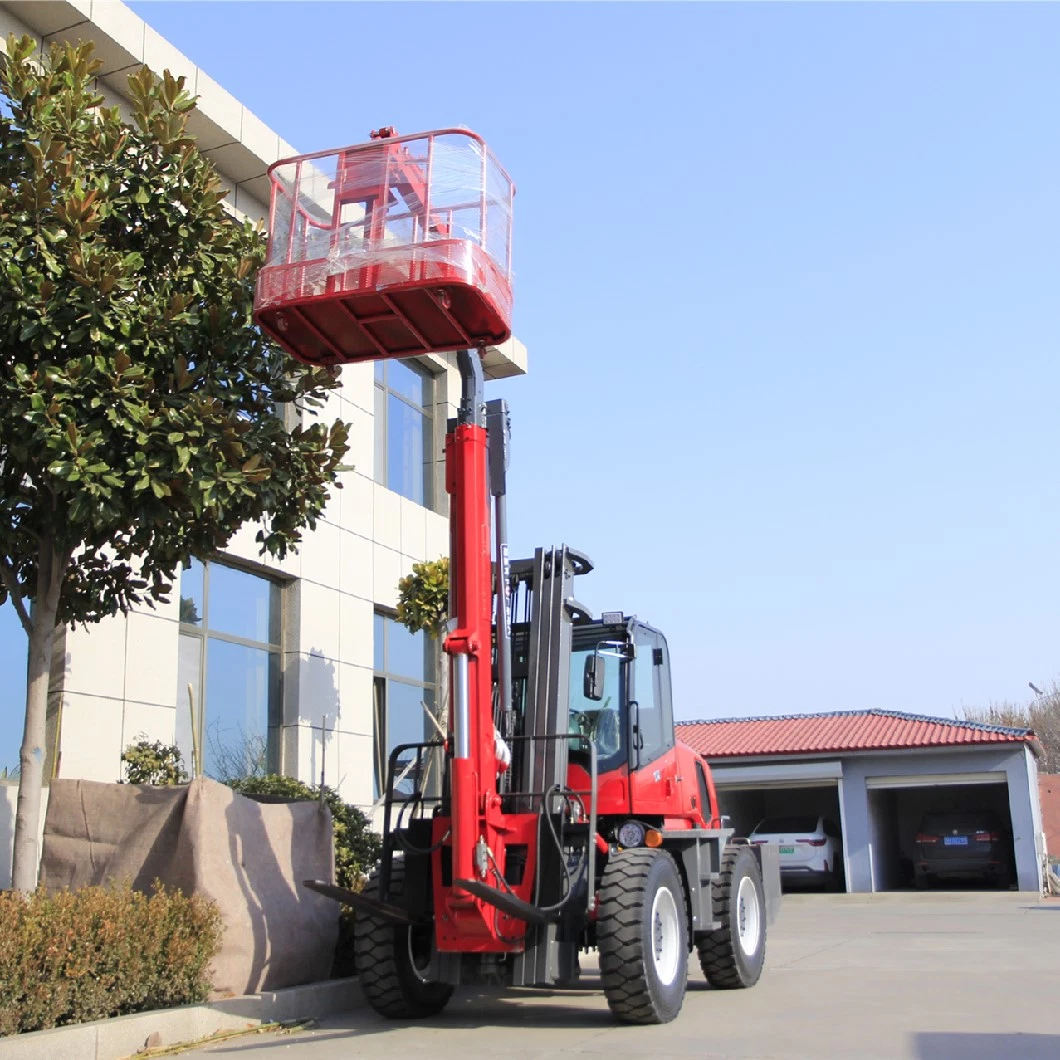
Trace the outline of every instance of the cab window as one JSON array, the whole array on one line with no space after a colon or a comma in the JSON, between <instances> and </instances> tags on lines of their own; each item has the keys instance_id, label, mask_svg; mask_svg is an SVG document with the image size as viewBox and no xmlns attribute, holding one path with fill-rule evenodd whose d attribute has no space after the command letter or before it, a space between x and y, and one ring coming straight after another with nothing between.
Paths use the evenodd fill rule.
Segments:
<instances>
[{"instance_id":1,"label":"cab window","mask_svg":"<svg viewBox=\"0 0 1060 1060\"><path fill-rule=\"evenodd\" d=\"M632 695L637 704L638 749L637 766L643 766L655 760L672 747L674 742L672 715L668 682L664 688L662 662L665 657L665 647L660 635L651 630L640 629L635 637L636 651L634 662L634 686Z\"/></svg>"},{"instance_id":2,"label":"cab window","mask_svg":"<svg viewBox=\"0 0 1060 1060\"><path fill-rule=\"evenodd\" d=\"M569 732L585 737L596 742L599 772L604 772L615 767L623 756L625 743L622 720L623 693L622 688L622 668L625 662L617 650L605 647L598 649L594 647L571 652L570 692L569 697L570 714ZM583 675L586 660L596 650L604 669L603 695L599 702L584 697ZM572 739L569 746L571 753L584 752L585 748L581 740Z\"/></svg>"}]
</instances>

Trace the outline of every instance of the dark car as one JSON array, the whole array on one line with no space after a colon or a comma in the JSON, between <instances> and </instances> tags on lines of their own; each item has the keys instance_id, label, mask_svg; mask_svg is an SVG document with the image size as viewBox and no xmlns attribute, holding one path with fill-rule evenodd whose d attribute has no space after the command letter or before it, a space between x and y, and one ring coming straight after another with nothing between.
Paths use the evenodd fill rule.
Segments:
<instances>
[{"instance_id":1,"label":"dark car","mask_svg":"<svg viewBox=\"0 0 1060 1060\"><path fill-rule=\"evenodd\" d=\"M1003 887L1009 887L1010 877L1007 835L997 815L990 811L951 811L927 813L923 819L915 839L914 881L917 889L924 889L937 879L985 879Z\"/></svg>"}]
</instances>

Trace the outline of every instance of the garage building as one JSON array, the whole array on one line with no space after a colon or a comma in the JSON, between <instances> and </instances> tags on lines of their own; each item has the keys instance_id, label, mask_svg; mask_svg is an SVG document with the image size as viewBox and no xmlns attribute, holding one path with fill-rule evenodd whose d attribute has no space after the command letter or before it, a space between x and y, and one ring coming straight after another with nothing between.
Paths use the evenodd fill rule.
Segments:
<instances>
[{"instance_id":1,"label":"garage building","mask_svg":"<svg viewBox=\"0 0 1060 1060\"><path fill-rule=\"evenodd\" d=\"M924 815L930 812L992 810L1009 828L1013 877L1021 891L1041 890L1042 830L1037 768L1040 747L1031 730L878 710L678 723L678 737L710 761L722 810L740 834L746 834L764 817L780 815L825 815L840 826L843 837L843 865L847 891L868 892L898 889L911 885L915 834Z\"/></svg>"}]
</instances>

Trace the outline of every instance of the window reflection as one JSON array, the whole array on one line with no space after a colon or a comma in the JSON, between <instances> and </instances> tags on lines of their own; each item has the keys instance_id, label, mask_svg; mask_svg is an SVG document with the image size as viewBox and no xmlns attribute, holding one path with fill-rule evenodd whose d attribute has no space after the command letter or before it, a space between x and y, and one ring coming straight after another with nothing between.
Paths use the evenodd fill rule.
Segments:
<instances>
[{"instance_id":1,"label":"window reflection","mask_svg":"<svg viewBox=\"0 0 1060 1060\"><path fill-rule=\"evenodd\" d=\"M377 482L421 505L431 505L432 425L430 413L432 386L430 374L412 362L390 360L376 362L375 417L375 449L374 474Z\"/></svg>"},{"instance_id":2,"label":"window reflection","mask_svg":"<svg viewBox=\"0 0 1060 1060\"><path fill-rule=\"evenodd\" d=\"M198 560L192 559L188 569L182 571L180 579L180 623L192 625L202 625L204 609L204 571L203 566Z\"/></svg>"},{"instance_id":3,"label":"window reflection","mask_svg":"<svg viewBox=\"0 0 1060 1060\"><path fill-rule=\"evenodd\" d=\"M374 797L378 798L382 792L390 753L401 744L421 743L436 738L436 729L426 712L436 710L433 668L435 643L422 632L413 634L390 616L375 613L375 746ZM397 770L404 777L395 784L395 794L409 797L416 791L432 785L431 777L416 775L415 754L410 751L400 759Z\"/></svg>"},{"instance_id":4,"label":"window reflection","mask_svg":"<svg viewBox=\"0 0 1060 1060\"><path fill-rule=\"evenodd\" d=\"M181 576L181 634L179 640L176 739L187 767L191 772L197 735L205 774L221 780L273 771L279 769L280 602L278 585L267 578L216 563L193 563Z\"/></svg>"},{"instance_id":5,"label":"window reflection","mask_svg":"<svg viewBox=\"0 0 1060 1060\"><path fill-rule=\"evenodd\" d=\"M210 631L221 632L245 639L261 642L274 642L278 640L278 632L270 629L270 619L279 609L272 607L272 597L279 590L274 583L243 571L217 564L210 564L210 590L208 623Z\"/></svg>"},{"instance_id":6,"label":"window reflection","mask_svg":"<svg viewBox=\"0 0 1060 1060\"><path fill-rule=\"evenodd\" d=\"M424 504L424 460L423 415L391 394L388 401L387 474L387 486L418 504Z\"/></svg>"},{"instance_id":7,"label":"window reflection","mask_svg":"<svg viewBox=\"0 0 1060 1060\"><path fill-rule=\"evenodd\" d=\"M203 708L202 686L201 681L204 638L181 632L178 641L178 680L175 737L176 743L182 754L185 768L189 775L195 775L195 743L193 735L203 732L205 719Z\"/></svg>"},{"instance_id":8,"label":"window reflection","mask_svg":"<svg viewBox=\"0 0 1060 1060\"><path fill-rule=\"evenodd\" d=\"M207 645L205 706L207 713L204 761L206 774L216 777L257 775L267 771L268 704L272 655L268 650L249 647L211 638Z\"/></svg>"},{"instance_id":9,"label":"window reflection","mask_svg":"<svg viewBox=\"0 0 1060 1060\"><path fill-rule=\"evenodd\" d=\"M421 683L429 681L428 664L429 639L424 632L412 633L404 626L395 620L384 619L386 627L384 640L385 648L385 669L388 673L401 676Z\"/></svg>"}]
</instances>

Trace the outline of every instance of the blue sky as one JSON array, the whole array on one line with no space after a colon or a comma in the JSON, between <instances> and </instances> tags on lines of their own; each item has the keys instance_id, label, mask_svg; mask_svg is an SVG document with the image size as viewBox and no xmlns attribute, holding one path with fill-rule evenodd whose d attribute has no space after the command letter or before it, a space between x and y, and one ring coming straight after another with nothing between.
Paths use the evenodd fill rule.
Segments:
<instances>
[{"instance_id":1,"label":"blue sky","mask_svg":"<svg viewBox=\"0 0 1060 1060\"><path fill-rule=\"evenodd\" d=\"M1058 674L1057 441L1060 139L1055 136L1060 8L1050 5L306 4L133 3L132 8L301 151L358 142L383 123L407 132L464 123L484 135L515 180L516 332L530 348L530 375L488 388L512 403L514 442L509 514L515 551L564 540L590 553L598 567L577 593L594 611L623 607L666 631L672 652L678 718L879 707L952 716L962 705L1024 699Z\"/></svg>"}]
</instances>

